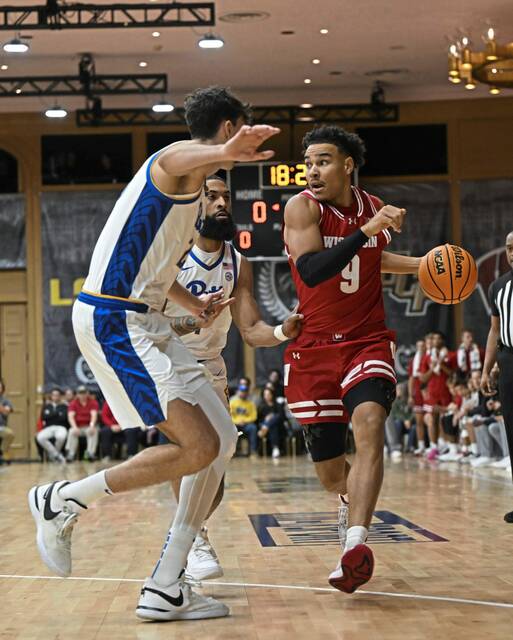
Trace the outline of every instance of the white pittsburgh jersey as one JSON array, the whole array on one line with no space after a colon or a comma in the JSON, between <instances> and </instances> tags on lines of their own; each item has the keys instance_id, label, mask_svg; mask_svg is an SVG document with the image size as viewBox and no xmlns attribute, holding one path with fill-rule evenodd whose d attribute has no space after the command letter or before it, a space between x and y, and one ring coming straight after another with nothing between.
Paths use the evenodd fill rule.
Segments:
<instances>
[{"instance_id":1,"label":"white pittsburgh jersey","mask_svg":"<svg viewBox=\"0 0 513 640\"><path fill-rule=\"evenodd\" d=\"M84 291L92 294L133 299L159 311L164 307L168 290L175 280L185 257L197 239L203 220L205 207L203 186L196 194L173 196L165 195L153 184L150 173L151 165L162 150L147 159L120 195L95 246L88 275L83 287Z\"/></svg>"},{"instance_id":2,"label":"white pittsburgh jersey","mask_svg":"<svg viewBox=\"0 0 513 640\"><path fill-rule=\"evenodd\" d=\"M189 253L177 277L177 281L195 296L216 292L224 288L224 298L230 298L236 286L240 269L241 255L230 243L225 242L220 252L212 253L204 252L195 245ZM180 338L198 360L208 360L219 357L226 344L227 336L232 320L230 308L226 308L216 319L212 326L199 332L186 334ZM170 317L182 317L191 314L180 306L168 300L164 314Z\"/></svg>"}]
</instances>

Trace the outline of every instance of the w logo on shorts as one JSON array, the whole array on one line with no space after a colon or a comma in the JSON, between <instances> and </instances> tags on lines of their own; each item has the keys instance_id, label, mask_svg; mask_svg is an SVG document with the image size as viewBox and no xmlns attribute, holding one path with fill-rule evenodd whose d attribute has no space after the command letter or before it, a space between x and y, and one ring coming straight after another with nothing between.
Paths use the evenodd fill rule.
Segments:
<instances>
[{"instance_id":1,"label":"w logo on shorts","mask_svg":"<svg viewBox=\"0 0 513 640\"><path fill-rule=\"evenodd\" d=\"M295 359L299 360L300 358L300 353L298 352L293 352L292 355L293 359Z\"/></svg>"}]
</instances>

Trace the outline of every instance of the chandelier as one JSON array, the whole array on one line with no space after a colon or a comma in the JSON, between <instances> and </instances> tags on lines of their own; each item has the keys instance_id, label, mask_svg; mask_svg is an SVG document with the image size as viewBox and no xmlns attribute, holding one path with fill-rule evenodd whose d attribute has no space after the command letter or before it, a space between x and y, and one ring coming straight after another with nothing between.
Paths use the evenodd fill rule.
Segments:
<instances>
[{"instance_id":1,"label":"chandelier","mask_svg":"<svg viewBox=\"0 0 513 640\"><path fill-rule=\"evenodd\" d=\"M475 90L477 81L490 86L489 90L490 94L495 95L499 94L502 88L513 88L513 42L505 45L498 44L495 38L495 32L493 28L489 28L484 39L484 50L478 51L472 50L472 45L468 37L463 37L455 43L450 45L448 58L449 68L449 81L455 84L464 83L466 90Z\"/></svg>"}]
</instances>

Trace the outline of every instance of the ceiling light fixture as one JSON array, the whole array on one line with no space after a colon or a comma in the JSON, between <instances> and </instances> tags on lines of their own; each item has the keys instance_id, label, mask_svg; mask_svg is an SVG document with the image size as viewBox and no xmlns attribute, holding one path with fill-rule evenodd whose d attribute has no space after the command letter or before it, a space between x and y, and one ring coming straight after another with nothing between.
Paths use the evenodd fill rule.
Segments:
<instances>
[{"instance_id":1,"label":"ceiling light fixture","mask_svg":"<svg viewBox=\"0 0 513 640\"><path fill-rule=\"evenodd\" d=\"M212 33L206 33L198 42L198 47L205 49L218 49L224 47L224 40L217 36Z\"/></svg>"},{"instance_id":2,"label":"ceiling light fixture","mask_svg":"<svg viewBox=\"0 0 513 640\"><path fill-rule=\"evenodd\" d=\"M482 38L485 45L479 52L472 49L472 44L468 37L463 37L451 45L448 52L449 78L455 85L463 80L467 89L471 90L475 88L477 82L487 84L495 88L513 88L513 43L499 44L496 40L496 32L491 26Z\"/></svg>"},{"instance_id":3,"label":"ceiling light fixture","mask_svg":"<svg viewBox=\"0 0 513 640\"><path fill-rule=\"evenodd\" d=\"M3 50L8 53L26 53L29 49L29 45L21 40L21 39L16 37L11 40L7 42L3 45Z\"/></svg>"},{"instance_id":4,"label":"ceiling light fixture","mask_svg":"<svg viewBox=\"0 0 513 640\"><path fill-rule=\"evenodd\" d=\"M304 81L305 84L311 84L312 80L309 78L305 78Z\"/></svg>"},{"instance_id":5,"label":"ceiling light fixture","mask_svg":"<svg viewBox=\"0 0 513 640\"><path fill-rule=\"evenodd\" d=\"M324 28L321 28L320 30L320 34L325 35L329 33L328 29Z\"/></svg>"},{"instance_id":6,"label":"ceiling light fixture","mask_svg":"<svg viewBox=\"0 0 513 640\"><path fill-rule=\"evenodd\" d=\"M313 107L313 104L311 103L303 103L299 105L301 109L302 108L305 109L309 109Z\"/></svg>"},{"instance_id":7,"label":"ceiling light fixture","mask_svg":"<svg viewBox=\"0 0 513 640\"><path fill-rule=\"evenodd\" d=\"M489 89L489 93L493 95L497 95L500 94L500 89L497 87L493 86Z\"/></svg>"},{"instance_id":8,"label":"ceiling light fixture","mask_svg":"<svg viewBox=\"0 0 513 640\"><path fill-rule=\"evenodd\" d=\"M15 91L15 93L19 95L20 93L21 95L22 90L19 88L18 87Z\"/></svg>"},{"instance_id":9,"label":"ceiling light fixture","mask_svg":"<svg viewBox=\"0 0 513 640\"><path fill-rule=\"evenodd\" d=\"M6 70L8 69L8 65L4 64L3 63L0 67L1 70Z\"/></svg>"},{"instance_id":10,"label":"ceiling light fixture","mask_svg":"<svg viewBox=\"0 0 513 640\"><path fill-rule=\"evenodd\" d=\"M161 33L157 31L153 31L155 32L152 32L152 37L156 38L160 37Z\"/></svg>"},{"instance_id":11,"label":"ceiling light fixture","mask_svg":"<svg viewBox=\"0 0 513 640\"><path fill-rule=\"evenodd\" d=\"M148 63L145 61L140 61L138 64L139 67L144 68L148 66Z\"/></svg>"},{"instance_id":12,"label":"ceiling light fixture","mask_svg":"<svg viewBox=\"0 0 513 640\"><path fill-rule=\"evenodd\" d=\"M157 103L152 106L152 110L157 113L168 113L173 111L175 107L171 104L165 101L160 101L162 102Z\"/></svg>"},{"instance_id":13,"label":"ceiling light fixture","mask_svg":"<svg viewBox=\"0 0 513 640\"><path fill-rule=\"evenodd\" d=\"M311 60L312 64L316 65L320 64L320 59L316 58L315 58Z\"/></svg>"},{"instance_id":14,"label":"ceiling light fixture","mask_svg":"<svg viewBox=\"0 0 513 640\"><path fill-rule=\"evenodd\" d=\"M56 105L51 108L50 108L45 111L45 116L49 118L63 118L67 116L68 112L64 109L61 107L57 105Z\"/></svg>"}]
</instances>

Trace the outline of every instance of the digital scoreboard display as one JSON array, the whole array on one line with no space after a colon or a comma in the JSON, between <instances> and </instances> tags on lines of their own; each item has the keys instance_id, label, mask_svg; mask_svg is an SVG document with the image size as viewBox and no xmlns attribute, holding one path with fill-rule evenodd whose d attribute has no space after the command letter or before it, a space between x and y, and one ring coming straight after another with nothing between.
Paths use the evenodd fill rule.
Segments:
<instances>
[{"instance_id":1,"label":"digital scoreboard display","mask_svg":"<svg viewBox=\"0 0 513 640\"><path fill-rule=\"evenodd\" d=\"M246 257L253 260L285 257L282 235L282 225L285 205L289 198L307 187L306 176L306 165L299 163L267 162L265 163L252 163L236 165L229 173L228 182L232 198L233 216L239 230L238 235L234 242L235 246Z\"/></svg>"}]
</instances>

